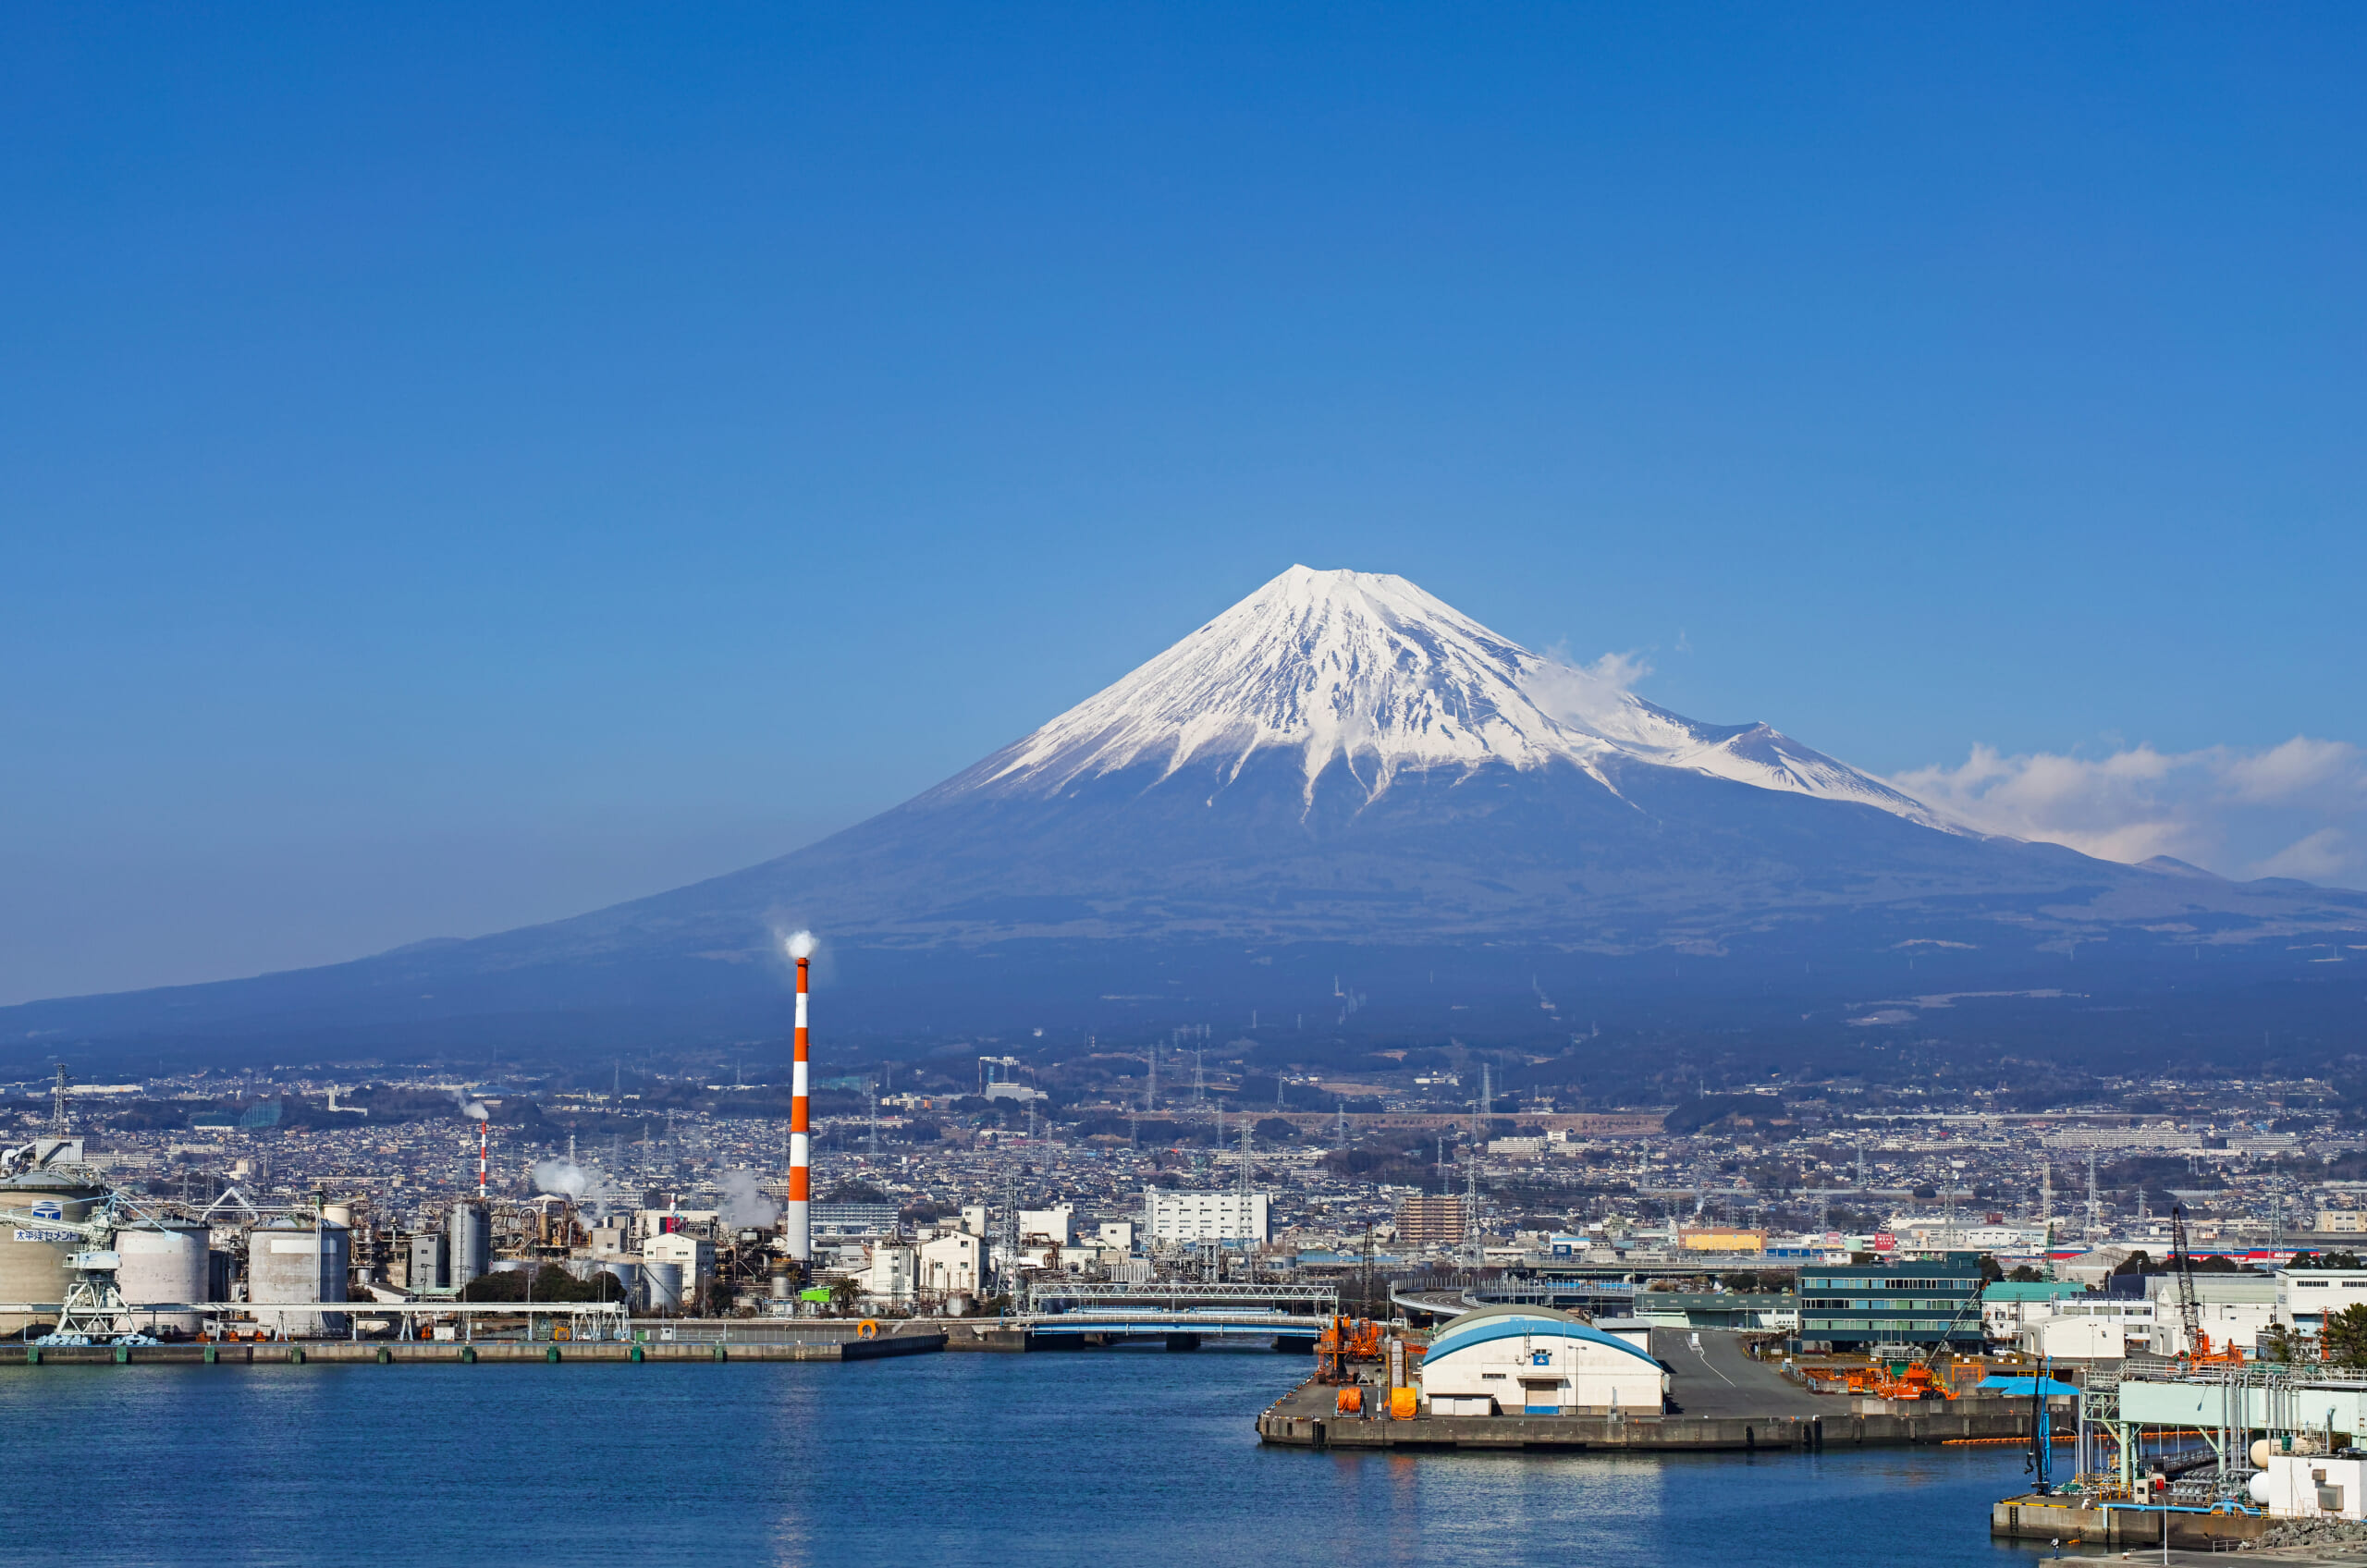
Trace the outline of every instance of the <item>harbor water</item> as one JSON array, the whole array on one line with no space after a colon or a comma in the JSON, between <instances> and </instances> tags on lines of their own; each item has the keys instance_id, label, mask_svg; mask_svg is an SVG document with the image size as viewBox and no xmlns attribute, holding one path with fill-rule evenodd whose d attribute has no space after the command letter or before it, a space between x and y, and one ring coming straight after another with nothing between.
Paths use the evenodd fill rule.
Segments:
<instances>
[{"instance_id":1,"label":"harbor water","mask_svg":"<svg viewBox=\"0 0 2367 1568\"><path fill-rule=\"evenodd\" d=\"M2021 1456L1994 1448L1695 1455L1346 1454L1260 1447L1251 1420L1307 1370L1297 1355L1146 1353L937 1355L865 1364L141 1366L0 1367L0 1427L19 1474L42 1478L12 1512L10 1555L18 1562L214 1564L711 1561L830 1565L890 1562L1103 1568L1132 1558L1153 1563L1606 1565L2015 1564L2043 1554L1990 1541L1988 1505L2021 1485Z\"/></svg>"}]
</instances>

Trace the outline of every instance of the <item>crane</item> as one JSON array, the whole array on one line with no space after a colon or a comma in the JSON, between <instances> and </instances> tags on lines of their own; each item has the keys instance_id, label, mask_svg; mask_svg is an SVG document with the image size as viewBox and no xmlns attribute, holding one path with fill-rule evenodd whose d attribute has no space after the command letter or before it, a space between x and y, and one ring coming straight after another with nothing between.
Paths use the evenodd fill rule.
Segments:
<instances>
[{"instance_id":1,"label":"crane","mask_svg":"<svg viewBox=\"0 0 2367 1568\"><path fill-rule=\"evenodd\" d=\"M29 1231L50 1239L77 1239L85 1244L67 1257L76 1276L66 1287L56 1326L35 1344L155 1343L147 1334L124 1330L118 1317L128 1310L116 1282L121 1258L112 1244L114 1233L133 1217L118 1194L111 1192L81 1220L30 1212L0 1210L0 1224L15 1225L21 1239Z\"/></svg>"},{"instance_id":2,"label":"crane","mask_svg":"<svg viewBox=\"0 0 2367 1568\"><path fill-rule=\"evenodd\" d=\"M2181 1325L2185 1342L2185 1355L2190 1359L2201 1359L2209 1354L2209 1346L2201 1328L2201 1317L2191 1266L2183 1203L2174 1200L2172 1211L2172 1264L2175 1270Z\"/></svg>"}]
</instances>

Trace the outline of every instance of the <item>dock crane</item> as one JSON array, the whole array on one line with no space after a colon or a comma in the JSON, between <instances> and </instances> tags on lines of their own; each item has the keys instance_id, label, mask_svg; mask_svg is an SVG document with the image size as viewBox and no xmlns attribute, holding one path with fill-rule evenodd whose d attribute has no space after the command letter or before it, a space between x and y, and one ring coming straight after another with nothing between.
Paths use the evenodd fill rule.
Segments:
<instances>
[{"instance_id":1,"label":"dock crane","mask_svg":"<svg viewBox=\"0 0 2367 1568\"><path fill-rule=\"evenodd\" d=\"M2187 1344L2182 1358L2193 1365L2240 1364L2244 1358L2240 1348L2232 1342L2214 1353L2208 1336L2202 1329L2182 1203L2174 1202L2172 1212L2172 1264L2176 1276L2181 1326Z\"/></svg>"},{"instance_id":2,"label":"dock crane","mask_svg":"<svg viewBox=\"0 0 2367 1568\"><path fill-rule=\"evenodd\" d=\"M1957 1396L1951 1381L1941 1379L1932 1365L1933 1357L1947 1352L1954 1335L1968 1317L1975 1324L1980 1323L1985 1282L1978 1282L1957 1307L1938 1335L1907 1368L1894 1388L1892 1396L1914 1399L1953 1399Z\"/></svg>"},{"instance_id":3,"label":"dock crane","mask_svg":"<svg viewBox=\"0 0 2367 1568\"><path fill-rule=\"evenodd\" d=\"M2175 1272L2181 1324L2188 1356L2198 1358L2208 1354L2208 1346L2201 1330L2199 1303L2192 1275L2183 1203L2174 1200L2171 1213L2172 1226L2172 1262Z\"/></svg>"},{"instance_id":4,"label":"dock crane","mask_svg":"<svg viewBox=\"0 0 2367 1568\"><path fill-rule=\"evenodd\" d=\"M66 1287L55 1327L51 1333L32 1341L37 1344L154 1343L153 1338L126 1326L129 1310L116 1282L122 1257L112 1244L114 1233L135 1218L113 1193L94 1206L85 1219L74 1220L56 1216L0 1209L0 1222L18 1226L20 1238L29 1232L59 1240L70 1237L84 1243L67 1259L75 1275Z\"/></svg>"}]
</instances>

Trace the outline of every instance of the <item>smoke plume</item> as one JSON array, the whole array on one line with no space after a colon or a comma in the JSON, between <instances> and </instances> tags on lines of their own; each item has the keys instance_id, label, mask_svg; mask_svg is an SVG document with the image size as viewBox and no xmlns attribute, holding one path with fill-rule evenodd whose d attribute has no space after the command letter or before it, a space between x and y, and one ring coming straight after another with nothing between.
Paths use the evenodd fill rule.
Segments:
<instances>
[{"instance_id":1,"label":"smoke plume","mask_svg":"<svg viewBox=\"0 0 2367 1568\"><path fill-rule=\"evenodd\" d=\"M735 1227L769 1228L779 1219L779 1206L762 1193L754 1173L743 1169L735 1169L725 1173L721 1185L721 1217L726 1224Z\"/></svg>"},{"instance_id":2,"label":"smoke plume","mask_svg":"<svg viewBox=\"0 0 2367 1568\"><path fill-rule=\"evenodd\" d=\"M787 947L791 959L806 959L811 957L816 950L817 944L815 935L809 930L799 930L787 938Z\"/></svg>"}]
</instances>

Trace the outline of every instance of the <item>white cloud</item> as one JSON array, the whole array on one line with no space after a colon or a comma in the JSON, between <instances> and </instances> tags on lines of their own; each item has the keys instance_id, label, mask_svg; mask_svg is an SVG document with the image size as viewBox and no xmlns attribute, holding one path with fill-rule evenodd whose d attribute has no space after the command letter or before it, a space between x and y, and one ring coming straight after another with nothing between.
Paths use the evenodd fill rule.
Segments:
<instances>
[{"instance_id":1,"label":"white cloud","mask_svg":"<svg viewBox=\"0 0 2367 1568\"><path fill-rule=\"evenodd\" d=\"M1554 643L1546 650L1546 658L1551 674L1578 677L1602 690L1618 692L1628 692L1653 673L1653 666L1638 652L1606 652L1590 664L1581 664L1570 652L1566 641Z\"/></svg>"},{"instance_id":2,"label":"white cloud","mask_svg":"<svg viewBox=\"0 0 2367 1568\"><path fill-rule=\"evenodd\" d=\"M2143 743L2096 756L2037 753L2006 754L1977 744L1960 766L1929 766L1900 775L1890 781L1947 815L1981 831L2065 845L2101 858L2134 863L2165 853L2232 876L2284 876L2346 885L2367 883L2367 852L2350 827L2367 827L2367 754L2349 743L2298 736L2275 747L2251 752L2224 746L2171 753Z\"/></svg>"},{"instance_id":3,"label":"white cloud","mask_svg":"<svg viewBox=\"0 0 2367 1568\"><path fill-rule=\"evenodd\" d=\"M2342 828L2324 827L2308 835L2262 862L2258 868L2260 875L2293 877L2312 882L2336 881L2359 865L2361 858L2349 836Z\"/></svg>"}]
</instances>

